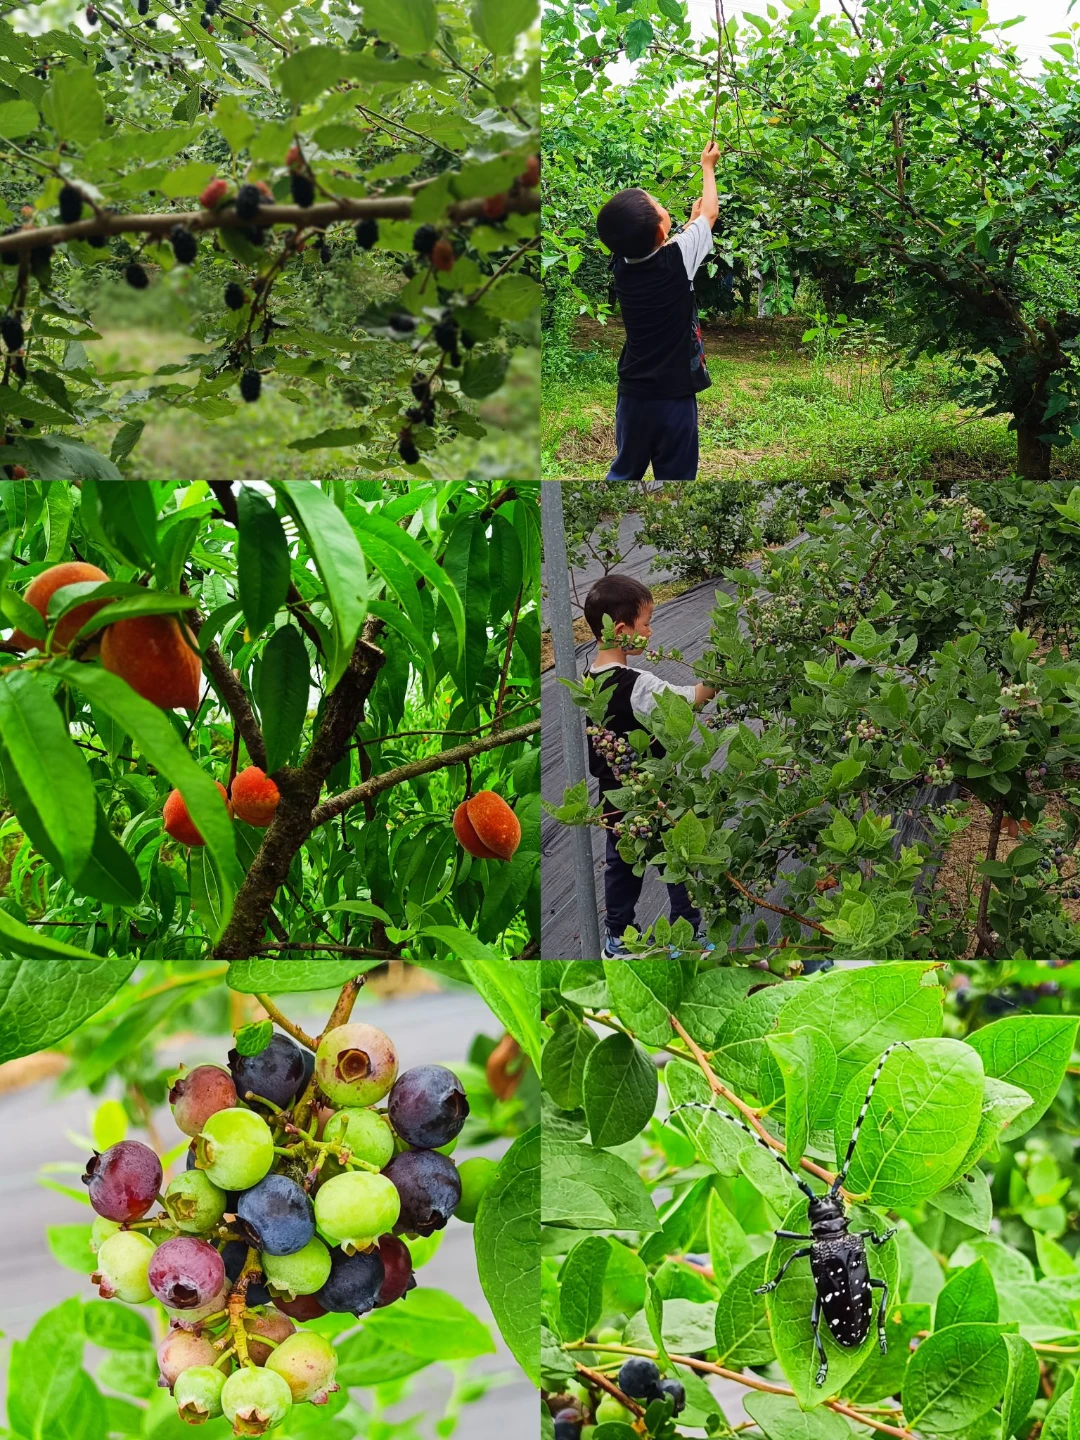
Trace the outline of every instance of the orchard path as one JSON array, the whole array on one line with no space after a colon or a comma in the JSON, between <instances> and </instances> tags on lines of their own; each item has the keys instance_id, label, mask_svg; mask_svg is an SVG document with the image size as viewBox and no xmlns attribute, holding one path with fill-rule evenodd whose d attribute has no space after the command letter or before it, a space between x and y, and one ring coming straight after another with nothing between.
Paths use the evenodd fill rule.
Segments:
<instances>
[{"instance_id":1,"label":"orchard path","mask_svg":"<svg viewBox=\"0 0 1080 1440\"><path fill-rule=\"evenodd\" d=\"M87 1133L92 1107L117 1089L111 1085L96 1099L82 1092L57 1099L52 1080L32 1087L0 1096L0 1132L4 1135L10 1162L0 1179L0 1211L4 1219L0 1249L0 1347L0 1414L4 1413L9 1340L24 1338L40 1314L73 1293L93 1298L94 1287L54 1261L45 1239L46 1226L84 1222L92 1211L37 1183L44 1164L77 1161L79 1170L86 1153L67 1137ZM502 1375L509 1380L466 1408L462 1416L472 1440L503 1440L507 1434L528 1435L535 1429L536 1394L503 1344L477 1279L471 1226L451 1219L438 1253L418 1274L418 1282L451 1292L486 1323L497 1344L497 1353L472 1362L474 1374ZM485 1005L472 991L413 995L358 1005L355 1018L373 1023L393 1036L403 1068L426 1061L463 1060L472 1038L480 1029L493 1034L497 1027ZM412 1393L388 1409L385 1418L398 1421L421 1415L420 1432L430 1440L452 1388L450 1373L437 1364L414 1377ZM157 1051L163 1068L179 1063L223 1062L228 1045L225 1038L171 1036ZM319 1033L333 1002L297 1004L302 997L284 996L280 1007L311 1033ZM179 1137L166 1106L154 1116L166 1144ZM88 1350L91 1372L107 1352ZM66 1185L78 1185L76 1173L53 1176Z\"/></svg>"}]
</instances>

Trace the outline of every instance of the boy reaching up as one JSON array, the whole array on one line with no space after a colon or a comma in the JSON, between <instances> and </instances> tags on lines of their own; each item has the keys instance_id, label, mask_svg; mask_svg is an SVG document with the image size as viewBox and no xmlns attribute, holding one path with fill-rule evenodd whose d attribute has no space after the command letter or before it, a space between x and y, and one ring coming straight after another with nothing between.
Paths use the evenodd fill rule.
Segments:
<instances>
[{"instance_id":1,"label":"boy reaching up","mask_svg":"<svg viewBox=\"0 0 1080 1440\"><path fill-rule=\"evenodd\" d=\"M600 239L614 255L614 283L625 329L625 341L618 365L619 382L615 427L618 452L606 479L640 481L651 463L656 480L696 479L698 463L697 393L712 384L707 369L692 279L713 245L712 227L719 215L715 171L719 148L711 140L700 156L703 173L702 196L694 203L691 221L680 234L670 239L671 216L652 195L640 188L623 189L600 209L596 223Z\"/></svg>"},{"instance_id":2,"label":"boy reaching up","mask_svg":"<svg viewBox=\"0 0 1080 1440\"><path fill-rule=\"evenodd\" d=\"M592 585L584 603L584 615L598 641L598 651L584 675L598 679L609 696L605 728L621 740L640 727L656 706L656 695L664 690L681 695L697 708L716 696L716 690L699 683L686 686L675 685L626 664L630 637L650 637L654 602L651 590L632 577L611 573ZM589 771L598 781L606 831L605 894L607 939L600 958L613 959L627 955L621 937L634 920L644 880L619 853L617 828L624 816L607 799L623 783L588 735ZM683 917L693 925L701 943L706 944L701 927L701 912L695 907L684 884L670 884L668 888L672 922ZM615 646L604 647L602 641L605 617L613 622ZM662 756L665 750L657 739L652 740L651 755Z\"/></svg>"}]
</instances>

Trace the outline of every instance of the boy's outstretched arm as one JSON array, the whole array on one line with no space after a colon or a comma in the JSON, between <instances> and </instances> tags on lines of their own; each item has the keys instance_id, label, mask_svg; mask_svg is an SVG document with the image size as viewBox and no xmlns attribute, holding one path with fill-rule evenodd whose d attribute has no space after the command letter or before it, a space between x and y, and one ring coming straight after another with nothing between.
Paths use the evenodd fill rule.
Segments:
<instances>
[{"instance_id":1,"label":"boy's outstretched arm","mask_svg":"<svg viewBox=\"0 0 1080 1440\"><path fill-rule=\"evenodd\" d=\"M699 682L696 687L695 705L699 706L703 705L715 697L718 693L716 689L707 686Z\"/></svg>"},{"instance_id":2,"label":"boy's outstretched arm","mask_svg":"<svg viewBox=\"0 0 1080 1440\"><path fill-rule=\"evenodd\" d=\"M710 228L717 221L719 210L715 173L715 169L719 156L719 148L715 141L710 141L702 152L701 163L703 173L702 196L694 205L691 219L696 219L700 214L707 218Z\"/></svg>"}]
</instances>

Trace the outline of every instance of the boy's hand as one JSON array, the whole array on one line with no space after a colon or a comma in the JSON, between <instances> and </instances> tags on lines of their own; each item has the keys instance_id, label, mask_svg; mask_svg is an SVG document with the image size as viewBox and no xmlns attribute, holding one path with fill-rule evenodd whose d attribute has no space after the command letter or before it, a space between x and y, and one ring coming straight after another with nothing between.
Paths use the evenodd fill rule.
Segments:
<instances>
[{"instance_id":1,"label":"boy's hand","mask_svg":"<svg viewBox=\"0 0 1080 1440\"><path fill-rule=\"evenodd\" d=\"M718 145L715 141L710 141L703 150L701 156L701 164L703 169L715 169L720 153Z\"/></svg>"},{"instance_id":2,"label":"boy's hand","mask_svg":"<svg viewBox=\"0 0 1080 1440\"><path fill-rule=\"evenodd\" d=\"M702 198L700 197L694 201L691 214L691 223L696 220L701 213L702 205Z\"/></svg>"}]
</instances>

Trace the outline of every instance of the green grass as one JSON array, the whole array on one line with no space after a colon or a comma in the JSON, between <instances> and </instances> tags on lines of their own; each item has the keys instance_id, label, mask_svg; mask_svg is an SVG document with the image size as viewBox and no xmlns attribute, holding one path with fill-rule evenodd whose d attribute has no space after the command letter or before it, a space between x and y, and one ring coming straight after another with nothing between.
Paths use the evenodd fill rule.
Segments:
<instances>
[{"instance_id":1,"label":"green grass","mask_svg":"<svg viewBox=\"0 0 1080 1440\"><path fill-rule=\"evenodd\" d=\"M325 429L363 424L366 408L353 408L341 390L299 386L289 377L264 376L263 394L255 405L247 405L233 391L226 394L235 403L231 413L210 422L160 399L142 398L151 386L195 386L200 376L195 368L155 379L117 379L108 385L113 404L125 397L124 418L145 420L143 435L124 469L131 480L190 478L208 474L227 480L336 478L376 473L356 467L354 449L290 450L290 443ZM535 349L515 353L505 384L497 393L475 407L489 434L477 440L461 436L439 448L426 463L438 480L528 479L536 477L539 354ZM100 329L101 341L86 342L100 368L114 373L140 371L150 377L162 365L181 364L206 347L177 331L126 325ZM87 427L79 437L107 456L118 425L102 421ZM387 474L410 474L399 465Z\"/></svg>"},{"instance_id":2,"label":"green grass","mask_svg":"<svg viewBox=\"0 0 1080 1440\"><path fill-rule=\"evenodd\" d=\"M699 397L700 479L739 476L760 480L840 478L859 480L955 473L956 480L1005 477L1014 472L1015 440L1002 416L985 420L959 408L945 397L946 363L928 362L890 370L856 357L817 365L796 345L805 323L797 318L708 328L705 342L712 386ZM578 327L579 359L557 366L558 379L545 374L542 410L542 474L551 477L602 479L614 454L614 415L617 387L616 362L623 335L618 325L600 326ZM1067 452L1058 462L1065 473L1080 476L1080 456Z\"/></svg>"}]
</instances>

